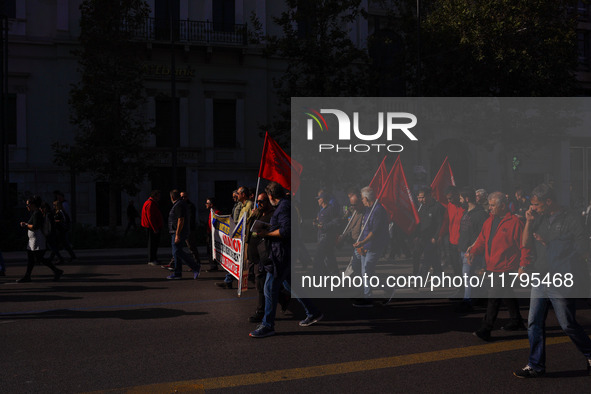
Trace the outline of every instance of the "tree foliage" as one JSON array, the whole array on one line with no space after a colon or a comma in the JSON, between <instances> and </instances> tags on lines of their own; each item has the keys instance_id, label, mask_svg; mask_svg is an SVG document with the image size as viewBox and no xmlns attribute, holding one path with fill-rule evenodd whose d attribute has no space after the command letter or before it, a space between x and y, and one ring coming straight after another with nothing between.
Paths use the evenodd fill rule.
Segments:
<instances>
[{"instance_id":1,"label":"tree foliage","mask_svg":"<svg viewBox=\"0 0 591 394\"><path fill-rule=\"evenodd\" d=\"M576 79L574 73L577 66L577 41L576 37L577 15L573 11L577 1L567 0L547 1L533 0L427 0L421 2L420 58L421 95L428 96L570 96L576 92ZM408 0L402 9L407 21L405 27L407 40L408 60L412 65L409 80L413 93L417 93L417 66L416 2Z\"/></svg>"},{"instance_id":2,"label":"tree foliage","mask_svg":"<svg viewBox=\"0 0 591 394\"><path fill-rule=\"evenodd\" d=\"M362 96L366 94L368 88L367 77L367 52L351 40L351 27L362 14L359 0L285 0L285 10L273 20L282 30L281 36L266 36L266 51L269 56L279 58L286 62L284 71L273 80L275 92L279 100L280 108L279 115L270 126L270 132L280 141L287 145L289 139L290 101L291 97L327 97Z\"/></svg>"},{"instance_id":3,"label":"tree foliage","mask_svg":"<svg viewBox=\"0 0 591 394\"><path fill-rule=\"evenodd\" d=\"M97 180L109 182L111 189L124 190L133 195L138 191L138 184L143 181L146 171L143 149L148 133L144 119L143 108L145 97L141 67L142 47L133 41L134 32L142 27L150 11L144 0L86 0L81 3L80 36L80 47L72 52L78 57L80 81L72 86L70 93L71 121L76 127L73 145L56 142L54 146L56 163L70 166L78 172L91 172Z\"/></svg>"}]
</instances>

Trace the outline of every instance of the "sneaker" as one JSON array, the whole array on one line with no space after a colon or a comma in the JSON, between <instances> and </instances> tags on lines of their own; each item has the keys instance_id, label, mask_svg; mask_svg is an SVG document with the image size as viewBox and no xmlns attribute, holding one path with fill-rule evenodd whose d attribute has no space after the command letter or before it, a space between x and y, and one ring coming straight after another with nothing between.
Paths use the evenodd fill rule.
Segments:
<instances>
[{"instance_id":1,"label":"sneaker","mask_svg":"<svg viewBox=\"0 0 591 394\"><path fill-rule=\"evenodd\" d=\"M519 378L535 378L540 377L544 375L545 371L537 371L532 368L528 365L525 366L525 367L520 370L516 371L513 372L514 376L518 377Z\"/></svg>"},{"instance_id":2,"label":"sneaker","mask_svg":"<svg viewBox=\"0 0 591 394\"><path fill-rule=\"evenodd\" d=\"M591 358L587 359L587 374L590 375L591 375Z\"/></svg>"},{"instance_id":3,"label":"sneaker","mask_svg":"<svg viewBox=\"0 0 591 394\"><path fill-rule=\"evenodd\" d=\"M171 280L181 280L182 278L182 276L178 276L173 274L174 275L171 275L167 277L166 278L166 279Z\"/></svg>"},{"instance_id":4,"label":"sneaker","mask_svg":"<svg viewBox=\"0 0 591 394\"><path fill-rule=\"evenodd\" d=\"M299 326L306 327L310 326L314 324L323 319L323 317L324 317L322 313L318 313L317 315L311 316L307 316L306 319L303 320L299 322Z\"/></svg>"},{"instance_id":5,"label":"sneaker","mask_svg":"<svg viewBox=\"0 0 591 394\"><path fill-rule=\"evenodd\" d=\"M255 338L261 338L268 337L274 335L275 335L275 331L273 329L261 324L257 329L249 333L249 336Z\"/></svg>"},{"instance_id":6,"label":"sneaker","mask_svg":"<svg viewBox=\"0 0 591 394\"><path fill-rule=\"evenodd\" d=\"M372 301L368 299L362 298L364 299L359 299L355 300L352 304L354 307L365 308L369 308L374 306Z\"/></svg>"},{"instance_id":7,"label":"sneaker","mask_svg":"<svg viewBox=\"0 0 591 394\"><path fill-rule=\"evenodd\" d=\"M222 288L227 289L232 289L232 282L216 282L215 285Z\"/></svg>"},{"instance_id":8,"label":"sneaker","mask_svg":"<svg viewBox=\"0 0 591 394\"><path fill-rule=\"evenodd\" d=\"M485 341L490 342L492 339L490 333L490 331L480 329L474 332L473 331L473 335Z\"/></svg>"},{"instance_id":9,"label":"sneaker","mask_svg":"<svg viewBox=\"0 0 591 394\"><path fill-rule=\"evenodd\" d=\"M513 322L501 327L501 330L508 331L522 331L527 330L527 329L523 323L515 323Z\"/></svg>"},{"instance_id":10,"label":"sneaker","mask_svg":"<svg viewBox=\"0 0 591 394\"><path fill-rule=\"evenodd\" d=\"M173 271L174 267L174 264L168 264L166 265L162 265L160 266L161 268L170 270L172 269Z\"/></svg>"},{"instance_id":11,"label":"sneaker","mask_svg":"<svg viewBox=\"0 0 591 394\"><path fill-rule=\"evenodd\" d=\"M57 270L54 275L53 281L59 281L59 280L63 274L65 272L62 270Z\"/></svg>"},{"instance_id":12,"label":"sneaker","mask_svg":"<svg viewBox=\"0 0 591 394\"><path fill-rule=\"evenodd\" d=\"M24 277L15 281L18 283L26 283L31 282L31 278L29 277Z\"/></svg>"},{"instance_id":13,"label":"sneaker","mask_svg":"<svg viewBox=\"0 0 591 394\"><path fill-rule=\"evenodd\" d=\"M194 270L193 275L194 280L197 280L199 277L199 272L195 271Z\"/></svg>"},{"instance_id":14,"label":"sneaker","mask_svg":"<svg viewBox=\"0 0 591 394\"><path fill-rule=\"evenodd\" d=\"M158 266L158 263L156 261L153 261L146 263L150 266Z\"/></svg>"}]
</instances>

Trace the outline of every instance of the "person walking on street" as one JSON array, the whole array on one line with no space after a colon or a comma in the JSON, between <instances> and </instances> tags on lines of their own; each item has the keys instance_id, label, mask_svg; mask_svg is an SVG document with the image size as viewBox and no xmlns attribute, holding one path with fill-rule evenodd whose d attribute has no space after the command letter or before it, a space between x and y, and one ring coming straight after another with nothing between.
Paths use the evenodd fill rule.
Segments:
<instances>
[{"instance_id":1,"label":"person walking on street","mask_svg":"<svg viewBox=\"0 0 591 394\"><path fill-rule=\"evenodd\" d=\"M469 265L474 264L474 257L484 254L486 270L494 274L510 272L517 272L520 267L526 267L529 263L529 257L528 250L522 246L523 223L509 211L507 196L501 192L494 192L489 195L488 200L490 211L490 215L483 224L482 229L476 240L466 251L464 255ZM472 334L486 341L491 341L491 332L493 328L502 302L506 303L509 310L511 322L502 328L504 330L513 331L525 329L521 315L518 302L511 287L495 287L491 286L488 290L488 300L486 313L480 328Z\"/></svg>"},{"instance_id":2,"label":"person walking on street","mask_svg":"<svg viewBox=\"0 0 591 394\"><path fill-rule=\"evenodd\" d=\"M154 266L158 265L157 253L161 230L163 226L163 218L158 206L161 196L160 190L153 190L149 198L143 205L141 215L141 226L147 229L146 230L148 241L148 265Z\"/></svg>"},{"instance_id":3,"label":"person walking on street","mask_svg":"<svg viewBox=\"0 0 591 394\"><path fill-rule=\"evenodd\" d=\"M585 260L588 255L588 246L585 233L578 217L567 211L557 204L554 190L549 185L541 184L532 191L531 206L525 214L526 221L522 240L523 246L535 251L536 260L531 266L531 271L537 273L541 279L549 274L552 279L557 273L573 275L575 286L578 281L584 282L577 286L577 290L589 291L589 275ZM587 374L591 374L591 340L576 319L576 299L571 297L569 287L560 287L542 282L539 286L532 286L528 322L528 336L530 347L528 364L523 368L513 373L518 378L536 378L545 374L546 366L546 329L545 322L551 305L561 328L584 356ZM529 269L521 268L518 274L525 274ZM574 292L574 296L580 296Z\"/></svg>"},{"instance_id":4,"label":"person walking on street","mask_svg":"<svg viewBox=\"0 0 591 394\"><path fill-rule=\"evenodd\" d=\"M199 268L195 262L190 259L188 255L183 249L190 232L190 221L188 217L188 210L186 204L180 197L180 193L176 188L170 191L170 197L173 204L168 217L168 229L171 237L172 255L174 259L174 273L166 278L170 280L177 280L182 278L182 266L183 262L193 270L193 278L197 280L199 273Z\"/></svg>"},{"instance_id":5,"label":"person walking on street","mask_svg":"<svg viewBox=\"0 0 591 394\"><path fill-rule=\"evenodd\" d=\"M40 197L34 196L26 201L27 210L32 214L28 222L20 222L20 227L27 229L28 236L27 251L27 267L25 275L16 282L20 283L31 282L31 276L34 265L44 264L53 271L54 275L53 280L58 281L65 272L56 267L49 261L43 258L46 249L45 238L42 231L44 219L43 215L39 209L42 203Z\"/></svg>"},{"instance_id":6,"label":"person walking on street","mask_svg":"<svg viewBox=\"0 0 591 394\"><path fill-rule=\"evenodd\" d=\"M206 200L205 206L208 212L208 219L206 231L206 242L208 258L210 265L209 269L205 272L216 272L219 270L217 265L217 261L213 258L212 237L212 214L219 214L220 210L215 205L216 202L214 197L208 197Z\"/></svg>"}]
</instances>

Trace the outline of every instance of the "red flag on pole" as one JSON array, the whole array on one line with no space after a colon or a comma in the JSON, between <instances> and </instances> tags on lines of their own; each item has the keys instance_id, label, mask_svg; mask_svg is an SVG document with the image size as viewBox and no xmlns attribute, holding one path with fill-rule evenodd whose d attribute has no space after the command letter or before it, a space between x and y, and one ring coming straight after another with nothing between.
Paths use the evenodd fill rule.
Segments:
<instances>
[{"instance_id":1,"label":"red flag on pole","mask_svg":"<svg viewBox=\"0 0 591 394\"><path fill-rule=\"evenodd\" d=\"M273 138L267 132L265 138L264 144L258 177L279 183L283 187L295 194L299 187L300 183L300 176L303 169L302 165L285 153Z\"/></svg>"},{"instance_id":2,"label":"red flag on pole","mask_svg":"<svg viewBox=\"0 0 591 394\"><path fill-rule=\"evenodd\" d=\"M451 168L451 167L448 161L447 155L432 183L431 186L434 198L444 206L447 206L446 189L450 186L455 186L455 182Z\"/></svg>"},{"instance_id":3,"label":"red flag on pole","mask_svg":"<svg viewBox=\"0 0 591 394\"><path fill-rule=\"evenodd\" d=\"M389 215L391 220L397 224L406 234L411 234L419 223L419 219L418 212L414 204L410 190L401 164L400 157L398 157L389 174L386 182L378 199Z\"/></svg>"},{"instance_id":4,"label":"red flag on pole","mask_svg":"<svg viewBox=\"0 0 591 394\"><path fill-rule=\"evenodd\" d=\"M387 179L388 174L385 163L387 156L385 156L378 168L372 180L369 185L373 190L376 196L380 194L381 190Z\"/></svg>"}]
</instances>

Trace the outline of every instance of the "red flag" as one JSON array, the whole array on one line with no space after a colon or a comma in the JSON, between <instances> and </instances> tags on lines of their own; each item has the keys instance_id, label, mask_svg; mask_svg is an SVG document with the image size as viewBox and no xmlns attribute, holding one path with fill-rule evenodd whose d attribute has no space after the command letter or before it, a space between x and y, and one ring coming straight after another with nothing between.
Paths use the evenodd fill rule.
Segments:
<instances>
[{"instance_id":1,"label":"red flag","mask_svg":"<svg viewBox=\"0 0 591 394\"><path fill-rule=\"evenodd\" d=\"M385 156L378 168L372 180L369 185L373 190L376 196L380 194L381 190L387 179L388 174L385 163L387 156Z\"/></svg>"},{"instance_id":2,"label":"red flag","mask_svg":"<svg viewBox=\"0 0 591 394\"><path fill-rule=\"evenodd\" d=\"M398 157L389 174L380 196L378 197L379 201L388 213L390 217L391 221L395 222L406 234L411 234L419 223L419 219L418 212L414 204L411 193L409 189L400 159L400 157Z\"/></svg>"},{"instance_id":3,"label":"red flag","mask_svg":"<svg viewBox=\"0 0 591 394\"><path fill-rule=\"evenodd\" d=\"M447 207L446 189L450 186L455 186L455 182L451 168L447 155L445 159L431 185L432 192L435 199L443 205Z\"/></svg>"},{"instance_id":4,"label":"red flag","mask_svg":"<svg viewBox=\"0 0 591 394\"><path fill-rule=\"evenodd\" d=\"M265 138L264 144L258 177L279 183L283 187L295 194L299 187L300 183L300 177L303 167L300 163L294 160L286 154L272 137L267 132Z\"/></svg>"}]
</instances>

